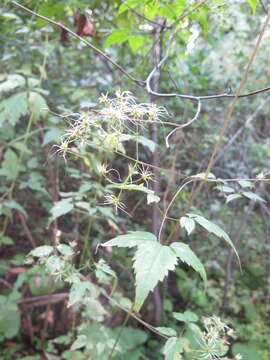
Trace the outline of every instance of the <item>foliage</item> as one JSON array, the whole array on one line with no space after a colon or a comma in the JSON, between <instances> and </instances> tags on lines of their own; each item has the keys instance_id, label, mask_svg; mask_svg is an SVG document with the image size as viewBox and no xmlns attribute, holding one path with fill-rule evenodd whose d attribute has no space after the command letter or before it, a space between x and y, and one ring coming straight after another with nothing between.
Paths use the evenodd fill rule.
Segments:
<instances>
[{"instance_id":1,"label":"foliage","mask_svg":"<svg viewBox=\"0 0 270 360\"><path fill-rule=\"evenodd\" d=\"M254 0L229 1L213 0L202 1L112 0L90 2L85 0L29 1L4 1L0 11L0 49L2 56L0 67L0 184L1 190L0 331L0 359L165 359L169 360L238 359L266 360L270 357L269 336L269 236L268 232L269 172L269 130L267 124L269 100L264 90L239 99L226 132L220 132L230 100L237 90L267 11L265 3ZM267 36L263 36L264 45L259 46L243 93L266 87L269 76ZM210 94L224 94L210 99L201 98ZM20 4L35 12L20 8Z\"/></svg>"}]
</instances>

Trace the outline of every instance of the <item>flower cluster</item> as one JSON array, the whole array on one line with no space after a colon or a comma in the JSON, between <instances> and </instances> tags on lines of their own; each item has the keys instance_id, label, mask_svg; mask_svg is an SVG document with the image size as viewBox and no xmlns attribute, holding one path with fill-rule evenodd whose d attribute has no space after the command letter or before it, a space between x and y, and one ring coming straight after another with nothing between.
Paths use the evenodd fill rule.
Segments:
<instances>
[{"instance_id":1,"label":"flower cluster","mask_svg":"<svg viewBox=\"0 0 270 360\"><path fill-rule=\"evenodd\" d=\"M61 142L56 152L62 153L65 159L66 154L70 151L70 145L76 143L90 145L106 150L110 152L114 151L125 152L122 142L126 140L133 139L136 141L141 129L148 123L159 121L162 117L167 115L166 109L155 104L151 104L145 103L137 104L133 95L127 91L117 91L114 97L110 98L107 94L102 94L99 100L99 104L103 107L100 109L95 109L79 114L77 118L69 120L69 127L61 138Z\"/></svg>"},{"instance_id":2,"label":"flower cluster","mask_svg":"<svg viewBox=\"0 0 270 360\"><path fill-rule=\"evenodd\" d=\"M220 359L224 357L228 350L228 345L227 338L228 336L233 337L233 330L229 327L218 317L212 317L203 319L205 331L201 333L196 339L200 348L196 353L197 359L206 360ZM241 359L240 355L237 355L236 359L240 360Z\"/></svg>"},{"instance_id":3,"label":"flower cluster","mask_svg":"<svg viewBox=\"0 0 270 360\"><path fill-rule=\"evenodd\" d=\"M138 104L134 96L129 91L117 91L114 97L109 97L108 94L102 94L99 99L99 107L79 114L73 114L68 118L69 126L61 138L61 142L56 152L62 153L65 160L67 153L77 153L78 149L85 150L87 146L95 150L101 151L109 154L115 152L125 154L125 149L123 143L128 140L134 140L136 143L136 154L133 160L135 162L127 167L127 173L124 179L121 178L120 172L107 164L108 157L106 154L106 162L97 164L97 172L111 184L116 185L119 191L119 195L115 195L110 192L106 195L103 204L112 205L116 212L121 211L128 214L125 209L125 205L121 200L123 190L137 190L146 193L150 181L154 181L154 177L148 166L140 165L138 150L138 142L141 141L141 131L146 125L161 121L161 118L167 115L166 109L155 104L142 103Z\"/></svg>"}]
</instances>

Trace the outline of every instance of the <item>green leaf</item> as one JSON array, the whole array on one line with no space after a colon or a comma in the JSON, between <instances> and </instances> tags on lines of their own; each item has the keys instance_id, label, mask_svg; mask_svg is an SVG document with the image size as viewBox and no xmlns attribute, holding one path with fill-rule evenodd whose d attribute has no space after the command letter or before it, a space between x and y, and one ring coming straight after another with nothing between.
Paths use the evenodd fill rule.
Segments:
<instances>
[{"instance_id":1,"label":"green leaf","mask_svg":"<svg viewBox=\"0 0 270 360\"><path fill-rule=\"evenodd\" d=\"M70 290L68 305L68 307L69 307L81 301L85 295L86 291L91 289L91 283L87 281L81 281L77 283L75 283L73 284Z\"/></svg>"},{"instance_id":2,"label":"green leaf","mask_svg":"<svg viewBox=\"0 0 270 360\"><path fill-rule=\"evenodd\" d=\"M261 355L260 354L260 348L257 344L251 343L235 343L232 347L232 352L235 357L237 354L241 354L243 360L261 360L263 359Z\"/></svg>"},{"instance_id":3,"label":"green leaf","mask_svg":"<svg viewBox=\"0 0 270 360\"><path fill-rule=\"evenodd\" d=\"M130 30L127 28L123 29L119 29L115 30L109 35L105 41L105 45L106 47L114 44L121 43L122 43L128 40L130 34Z\"/></svg>"},{"instance_id":4,"label":"green leaf","mask_svg":"<svg viewBox=\"0 0 270 360\"><path fill-rule=\"evenodd\" d=\"M162 334L166 335L167 336L176 336L177 334L177 333L174 329L167 327L156 327L155 329Z\"/></svg>"},{"instance_id":5,"label":"green leaf","mask_svg":"<svg viewBox=\"0 0 270 360\"><path fill-rule=\"evenodd\" d=\"M51 273L51 275L54 275L65 268L65 266L66 262L59 257L54 255L53 255L49 257L46 262L46 268L49 273Z\"/></svg>"},{"instance_id":6,"label":"green leaf","mask_svg":"<svg viewBox=\"0 0 270 360\"><path fill-rule=\"evenodd\" d=\"M243 192L242 195L243 195L249 199L255 201L266 202L263 198L256 194L251 192Z\"/></svg>"},{"instance_id":7,"label":"green leaf","mask_svg":"<svg viewBox=\"0 0 270 360\"><path fill-rule=\"evenodd\" d=\"M150 291L152 291L159 281L163 280L165 276L167 276L169 270L174 270L177 263L177 256L175 252L168 246L163 246L159 243L155 241L147 241L147 242L139 246L135 254L133 267L135 271L136 275L136 291L134 309L135 311L139 311L143 303L148 295Z\"/></svg>"},{"instance_id":8,"label":"green leaf","mask_svg":"<svg viewBox=\"0 0 270 360\"><path fill-rule=\"evenodd\" d=\"M10 201L4 202L3 205L11 209L12 209L16 210L22 213L26 218L27 214L23 207L17 202L13 200Z\"/></svg>"},{"instance_id":9,"label":"green leaf","mask_svg":"<svg viewBox=\"0 0 270 360\"><path fill-rule=\"evenodd\" d=\"M12 124L16 124L20 118L22 116L26 115L28 102L27 101L27 93L25 92L20 92L15 94L0 102L0 124L5 122L6 121Z\"/></svg>"},{"instance_id":10,"label":"green leaf","mask_svg":"<svg viewBox=\"0 0 270 360\"><path fill-rule=\"evenodd\" d=\"M99 270L100 270L105 273L115 278L116 278L116 274L115 273L107 263L102 259L100 259L98 263L95 264L96 268Z\"/></svg>"},{"instance_id":11,"label":"green leaf","mask_svg":"<svg viewBox=\"0 0 270 360\"><path fill-rule=\"evenodd\" d=\"M10 76L9 74L5 81L0 83L0 93L3 92L9 92L10 90L14 90L15 88L20 86L24 86L25 82L25 80L23 76L16 74L11 74Z\"/></svg>"},{"instance_id":12,"label":"green leaf","mask_svg":"<svg viewBox=\"0 0 270 360\"><path fill-rule=\"evenodd\" d=\"M195 271L199 273L203 280L206 285L207 279L207 278L205 270L203 265L199 259L195 254L190 248L189 246L183 243L179 242L175 242L170 245L170 246L176 254L179 259L187 264L192 267Z\"/></svg>"},{"instance_id":13,"label":"green leaf","mask_svg":"<svg viewBox=\"0 0 270 360\"><path fill-rule=\"evenodd\" d=\"M3 339L6 338L10 339L18 334L20 328L20 324L21 320L20 313L17 306L15 302L11 301L10 297L0 295L0 341L2 342Z\"/></svg>"},{"instance_id":14,"label":"green leaf","mask_svg":"<svg viewBox=\"0 0 270 360\"><path fill-rule=\"evenodd\" d=\"M105 247L109 246L128 247L132 247L141 245L147 242L152 242L156 241L156 236L151 233L147 232L137 231L133 231L135 232L130 232L129 234L123 235L119 235L119 236L108 241L100 245Z\"/></svg>"},{"instance_id":15,"label":"green leaf","mask_svg":"<svg viewBox=\"0 0 270 360\"><path fill-rule=\"evenodd\" d=\"M236 194L231 194L226 197L226 203L228 203L236 199L238 199L242 197L240 194L234 193Z\"/></svg>"},{"instance_id":16,"label":"green leaf","mask_svg":"<svg viewBox=\"0 0 270 360\"><path fill-rule=\"evenodd\" d=\"M73 249L69 246L65 244L60 244L56 246L57 250L64 256L70 256L74 255L74 253Z\"/></svg>"},{"instance_id":17,"label":"green leaf","mask_svg":"<svg viewBox=\"0 0 270 360\"><path fill-rule=\"evenodd\" d=\"M129 8L126 4L122 3L124 4L121 4L118 10L118 14L120 15L121 14L127 10L129 10Z\"/></svg>"},{"instance_id":18,"label":"green leaf","mask_svg":"<svg viewBox=\"0 0 270 360\"><path fill-rule=\"evenodd\" d=\"M19 170L19 161L18 157L14 151L10 149L7 149L6 153L5 151L4 159L2 163L2 166L0 170L0 175L1 175L6 177L8 181L12 180L16 178Z\"/></svg>"},{"instance_id":19,"label":"green leaf","mask_svg":"<svg viewBox=\"0 0 270 360\"><path fill-rule=\"evenodd\" d=\"M253 14L255 14L258 3L258 0L247 0L251 7L253 11Z\"/></svg>"},{"instance_id":20,"label":"green leaf","mask_svg":"<svg viewBox=\"0 0 270 360\"><path fill-rule=\"evenodd\" d=\"M81 348L86 346L88 344L89 340L87 336L85 335L78 335L77 339L75 340L71 346L71 349L69 350L73 351Z\"/></svg>"},{"instance_id":21,"label":"green leaf","mask_svg":"<svg viewBox=\"0 0 270 360\"><path fill-rule=\"evenodd\" d=\"M51 221L52 221L61 216L66 214L71 211L74 207L74 206L71 201L73 200L69 198L68 199L64 199L55 203L55 205L51 208L50 213L52 214Z\"/></svg>"},{"instance_id":22,"label":"green leaf","mask_svg":"<svg viewBox=\"0 0 270 360\"><path fill-rule=\"evenodd\" d=\"M189 236L191 233L195 228L195 224L194 220L188 217L183 216L183 217L180 218L180 226L186 230Z\"/></svg>"},{"instance_id":23,"label":"green leaf","mask_svg":"<svg viewBox=\"0 0 270 360\"><path fill-rule=\"evenodd\" d=\"M254 184L252 182L245 180L239 180L238 182L241 187L246 188L250 188L254 187Z\"/></svg>"},{"instance_id":24,"label":"green leaf","mask_svg":"<svg viewBox=\"0 0 270 360\"><path fill-rule=\"evenodd\" d=\"M235 247L227 233L217 225L203 217L199 215L195 214L188 214L188 216L190 216L192 218L207 231L214 234L218 237L224 239L233 249L237 257L240 267L241 267L240 259Z\"/></svg>"},{"instance_id":25,"label":"green leaf","mask_svg":"<svg viewBox=\"0 0 270 360\"><path fill-rule=\"evenodd\" d=\"M219 185L215 187L217 188L215 189L217 189L222 192L229 193L231 193L235 191L235 189L231 187L224 185Z\"/></svg>"},{"instance_id":26,"label":"green leaf","mask_svg":"<svg viewBox=\"0 0 270 360\"><path fill-rule=\"evenodd\" d=\"M43 141L42 146L44 146L48 144L57 140L62 134L63 136L63 130L59 129L55 127L52 127L46 132Z\"/></svg>"},{"instance_id":27,"label":"green leaf","mask_svg":"<svg viewBox=\"0 0 270 360\"><path fill-rule=\"evenodd\" d=\"M53 251L55 249L51 246L45 245L41 246L40 246L32 250L29 254L30 255L36 257L46 257L50 255Z\"/></svg>"},{"instance_id":28,"label":"green leaf","mask_svg":"<svg viewBox=\"0 0 270 360\"><path fill-rule=\"evenodd\" d=\"M183 351L183 347L182 343L180 339L176 337L170 337L166 342L164 347L163 348L162 352L165 356L165 360L176 360L180 359L180 355Z\"/></svg>"},{"instance_id":29,"label":"green leaf","mask_svg":"<svg viewBox=\"0 0 270 360\"><path fill-rule=\"evenodd\" d=\"M199 319L197 315L193 312L188 310L183 313L179 312L173 312L173 316L176 320L188 323L191 322L197 322Z\"/></svg>"},{"instance_id":30,"label":"green leaf","mask_svg":"<svg viewBox=\"0 0 270 360\"><path fill-rule=\"evenodd\" d=\"M145 42L145 38L143 36L139 35L133 35L135 36L130 36L128 39L129 44L133 52L135 53L141 48L142 48Z\"/></svg>"},{"instance_id":31,"label":"green leaf","mask_svg":"<svg viewBox=\"0 0 270 360\"><path fill-rule=\"evenodd\" d=\"M137 136L136 139L138 142L145 146L152 152L154 152L156 148L156 143L153 141L143 136Z\"/></svg>"},{"instance_id":32,"label":"green leaf","mask_svg":"<svg viewBox=\"0 0 270 360\"><path fill-rule=\"evenodd\" d=\"M30 92L29 97L29 108L31 112L33 115L34 120L38 120L41 117L46 115L46 113L45 109L48 108L46 101L43 96L36 92Z\"/></svg>"}]
</instances>

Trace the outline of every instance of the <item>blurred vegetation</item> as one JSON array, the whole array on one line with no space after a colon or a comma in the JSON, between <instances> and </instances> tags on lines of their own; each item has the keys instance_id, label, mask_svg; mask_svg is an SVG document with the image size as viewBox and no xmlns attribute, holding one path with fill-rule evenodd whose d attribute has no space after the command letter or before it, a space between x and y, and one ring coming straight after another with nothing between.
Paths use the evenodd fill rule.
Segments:
<instances>
[{"instance_id":1,"label":"blurred vegetation","mask_svg":"<svg viewBox=\"0 0 270 360\"><path fill-rule=\"evenodd\" d=\"M0 279L0 359L74 359L168 359L227 359L268 360L270 356L270 285L269 176L270 162L269 91L238 99L228 128L219 147L210 173L199 193L192 191L199 186L192 176L202 179L232 98L204 99L198 119L174 133L166 147L165 138L171 130L164 122L185 124L196 114L196 102L181 98L151 96L145 87L130 79L112 64L111 58L136 79L145 80L159 60L155 52L158 48L164 56L168 50L168 57L155 84L160 91L199 96L236 93L269 9L267 1L247 0L170 1L152 0L57 0L21 0L20 4L67 27L109 56L108 60L64 29L53 25L18 7L14 1L2 0L0 5L0 186L1 190ZM246 93L269 86L269 29L268 25L242 93ZM142 273L151 259L155 261L160 251L165 251L172 242L185 245L171 261L162 256L154 277ZM162 245L150 245L154 213L159 225L166 210L168 218L161 234ZM115 248L136 246L132 233L146 242L137 249ZM241 271L232 246L236 248L241 261ZM181 187L181 191L171 207L170 202ZM207 276L207 287L203 282L205 269ZM146 124L149 120L160 124ZM138 116L144 124L136 122ZM184 186L192 178L192 184Z\"/></svg>"}]
</instances>

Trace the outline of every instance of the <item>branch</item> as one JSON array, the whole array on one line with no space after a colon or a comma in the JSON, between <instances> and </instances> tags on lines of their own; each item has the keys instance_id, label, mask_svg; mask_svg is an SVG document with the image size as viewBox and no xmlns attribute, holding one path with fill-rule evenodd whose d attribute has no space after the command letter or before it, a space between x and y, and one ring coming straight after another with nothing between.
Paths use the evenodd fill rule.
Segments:
<instances>
[{"instance_id":1,"label":"branch","mask_svg":"<svg viewBox=\"0 0 270 360\"><path fill-rule=\"evenodd\" d=\"M187 126L188 126L199 118L200 113L201 109L201 102L202 101L198 100L198 104L196 113L194 117L190 120L184 124L181 125L176 128L169 133L166 137L166 145L168 149L169 147L169 138L177 131Z\"/></svg>"},{"instance_id":2,"label":"branch","mask_svg":"<svg viewBox=\"0 0 270 360\"><path fill-rule=\"evenodd\" d=\"M16 1L11 1L12 4L26 11L34 16L42 19L49 23L50 23L66 31L74 37L81 41L101 56L109 62L127 77L138 85L142 87L143 87L145 86L145 82L141 80L135 78L125 70L122 66L117 63L106 54L90 42L86 40L82 37L77 34L63 24L59 22L57 22L45 16L41 15L30 9L22 5Z\"/></svg>"}]
</instances>

